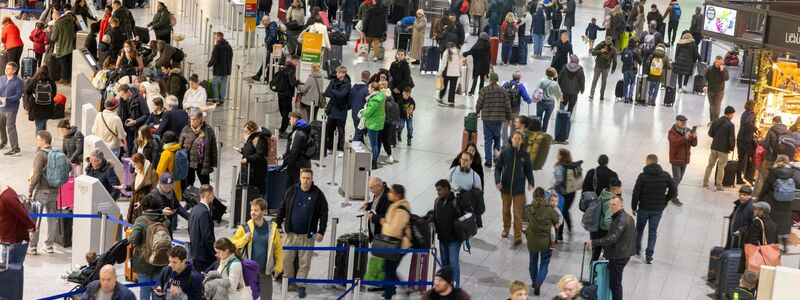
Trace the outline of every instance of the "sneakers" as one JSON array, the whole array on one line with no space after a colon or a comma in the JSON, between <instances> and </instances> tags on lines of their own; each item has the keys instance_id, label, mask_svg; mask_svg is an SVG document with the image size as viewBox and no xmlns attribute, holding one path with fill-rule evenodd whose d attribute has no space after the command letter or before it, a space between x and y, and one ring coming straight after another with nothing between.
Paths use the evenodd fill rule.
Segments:
<instances>
[{"instance_id":1,"label":"sneakers","mask_svg":"<svg viewBox=\"0 0 800 300\"><path fill-rule=\"evenodd\" d=\"M5 143L1 143L3 144L0 144L0 150L4 148L5 148L6 144Z\"/></svg>"},{"instance_id":2,"label":"sneakers","mask_svg":"<svg viewBox=\"0 0 800 300\"><path fill-rule=\"evenodd\" d=\"M27 251L27 255L38 255L36 247L29 247Z\"/></svg>"},{"instance_id":3,"label":"sneakers","mask_svg":"<svg viewBox=\"0 0 800 300\"><path fill-rule=\"evenodd\" d=\"M298 287L298 298L305 298L306 296L306 292L305 287Z\"/></svg>"},{"instance_id":4,"label":"sneakers","mask_svg":"<svg viewBox=\"0 0 800 300\"><path fill-rule=\"evenodd\" d=\"M483 165L487 168L492 168L492 164L488 162L487 162Z\"/></svg>"},{"instance_id":5,"label":"sneakers","mask_svg":"<svg viewBox=\"0 0 800 300\"><path fill-rule=\"evenodd\" d=\"M717 186L716 189L716 191L723 191L725 190L724 187L720 186Z\"/></svg>"},{"instance_id":6,"label":"sneakers","mask_svg":"<svg viewBox=\"0 0 800 300\"><path fill-rule=\"evenodd\" d=\"M407 146L411 146L412 145L410 137L408 140L407 138Z\"/></svg>"},{"instance_id":7,"label":"sneakers","mask_svg":"<svg viewBox=\"0 0 800 300\"><path fill-rule=\"evenodd\" d=\"M374 170L378 169L378 164L377 160L372 160L372 170Z\"/></svg>"},{"instance_id":8,"label":"sneakers","mask_svg":"<svg viewBox=\"0 0 800 300\"><path fill-rule=\"evenodd\" d=\"M647 256L645 260L645 263L648 264L652 264L653 258L651 256Z\"/></svg>"},{"instance_id":9,"label":"sneakers","mask_svg":"<svg viewBox=\"0 0 800 300\"><path fill-rule=\"evenodd\" d=\"M344 156L344 152L342 151L337 151L337 158L342 158Z\"/></svg>"},{"instance_id":10,"label":"sneakers","mask_svg":"<svg viewBox=\"0 0 800 300\"><path fill-rule=\"evenodd\" d=\"M683 204L679 199L675 198L670 201L671 203L677 206L682 206Z\"/></svg>"},{"instance_id":11,"label":"sneakers","mask_svg":"<svg viewBox=\"0 0 800 300\"><path fill-rule=\"evenodd\" d=\"M18 149L13 149L3 154L6 156L18 156L22 155L19 153L22 152Z\"/></svg>"},{"instance_id":12,"label":"sneakers","mask_svg":"<svg viewBox=\"0 0 800 300\"><path fill-rule=\"evenodd\" d=\"M378 60L378 58L377 57L373 57L373 62L377 62Z\"/></svg>"},{"instance_id":13,"label":"sneakers","mask_svg":"<svg viewBox=\"0 0 800 300\"><path fill-rule=\"evenodd\" d=\"M47 254L52 254L54 253L53 246L51 245L46 245L46 246L42 248L42 252L46 253Z\"/></svg>"},{"instance_id":14,"label":"sneakers","mask_svg":"<svg viewBox=\"0 0 800 300\"><path fill-rule=\"evenodd\" d=\"M539 296L540 294L540 286L535 284L533 286L533 293L535 296Z\"/></svg>"}]
</instances>

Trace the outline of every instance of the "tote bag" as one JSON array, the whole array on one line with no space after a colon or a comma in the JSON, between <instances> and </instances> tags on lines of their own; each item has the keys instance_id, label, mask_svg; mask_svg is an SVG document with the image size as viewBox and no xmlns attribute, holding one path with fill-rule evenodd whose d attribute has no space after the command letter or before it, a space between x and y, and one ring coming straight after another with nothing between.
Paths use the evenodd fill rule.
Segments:
<instances>
[{"instance_id":1,"label":"tote bag","mask_svg":"<svg viewBox=\"0 0 800 300\"><path fill-rule=\"evenodd\" d=\"M762 265L771 266L781 266L781 253L779 244L767 244L765 233L764 224L762 220L758 219L762 226L762 237L760 245L746 244L744 246L746 261L746 267L748 271L752 271L759 275L760 269Z\"/></svg>"}]
</instances>

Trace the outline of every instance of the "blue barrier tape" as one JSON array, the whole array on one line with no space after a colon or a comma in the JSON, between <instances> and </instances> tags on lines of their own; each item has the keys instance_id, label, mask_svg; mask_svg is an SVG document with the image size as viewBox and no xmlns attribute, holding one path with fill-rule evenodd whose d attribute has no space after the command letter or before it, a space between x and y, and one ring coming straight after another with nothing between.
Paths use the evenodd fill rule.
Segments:
<instances>
[{"instance_id":1,"label":"blue barrier tape","mask_svg":"<svg viewBox=\"0 0 800 300\"><path fill-rule=\"evenodd\" d=\"M442 264L438 258L439 257L435 254L433 254L434 259L438 266L441 267L442 267Z\"/></svg>"},{"instance_id":2,"label":"blue barrier tape","mask_svg":"<svg viewBox=\"0 0 800 300\"><path fill-rule=\"evenodd\" d=\"M322 284L350 284L354 281L351 280L343 279L336 280L320 279L307 279L293 278L289 278L287 283L301 283Z\"/></svg>"},{"instance_id":3,"label":"blue barrier tape","mask_svg":"<svg viewBox=\"0 0 800 300\"><path fill-rule=\"evenodd\" d=\"M96 214L47 214L42 213L38 214L29 214L30 217L39 218L89 218L91 219L100 218L100 215Z\"/></svg>"},{"instance_id":4,"label":"blue barrier tape","mask_svg":"<svg viewBox=\"0 0 800 300\"><path fill-rule=\"evenodd\" d=\"M6 7L4 8L0 8L1 10L5 10L20 11L28 13L43 13L44 11L45 10L34 9L16 8L12 8Z\"/></svg>"},{"instance_id":5,"label":"blue barrier tape","mask_svg":"<svg viewBox=\"0 0 800 300\"><path fill-rule=\"evenodd\" d=\"M377 252L386 253L428 253L429 249L398 249L376 248L355 248L356 253L357 252L373 252L373 253Z\"/></svg>"},{"instance_id":6,"label":"blue barrier tape","mask_svg":"<svg viewBox=\"0 0 800 300\"><path fill-rule=\"evenodd\" d=\"M343 293L339 296L338 296L336 300L341 300L351 292L352 292L354 288L358 286L357 284L354 284Z\"/></svg>"},{"instance_id":7,"label":"blue barrier tape","mask_svg":"<svg viewBox=\"0 0 800 300\"><path fill-rule=\"evenodd\" d=\"M283 250L288 251L318 251L316 250L323 251L346 251L350 248L346 247L301 247L289 246L285 246L284 245Z\"/></svg>"},{"instance_id":8,"label":"blue barrier tape","mask_svg":"<svg viewBox=\"0 0 800 300\"><path fill-rule=\"evenodd\" d=\"M407 286L424 286L433 285L433 281L416 281L412 282L394 281L361 281L362 286L363 285L380 286L386 285Z\"/></svg>"},{"instance_id":9,"label":"blue barrier tape","mask_svg":"<svg viewBox=\"0 0 800 300\"><path fill-rule=\"evenodd\" d=\"M69 292L51 296L43 298L38 299L40 300L56 300L64 298L73 296L85 292L85 289L80 289L73 291ZM126 287L130 288L146 286L154 286L158 283L155 281L148 281L150 282L125 284Z\"/></svg>"},{"instance_id":10,"label":"blue barrier tape","mask_svg":"<svg viewBox=\"0 0 800 300\"><path fill-rule=\"evenodd\" d=\"M119 224L126 227L134 227L134 225L130 223L124 221L120 219L115 218L110 216L106 217L111 221Z\"/></svg>"},{"instance_id":11,"label":"blue barrier tape","mask_svg":"<svg viewBox=\"0 0 800 300\"><path fill-rule=\"evenodd\" d=\"M174 244L185 246L186 242L184 241L179 240L175 239L173 239L172 242Z\"/></svg>"}]
</instances>

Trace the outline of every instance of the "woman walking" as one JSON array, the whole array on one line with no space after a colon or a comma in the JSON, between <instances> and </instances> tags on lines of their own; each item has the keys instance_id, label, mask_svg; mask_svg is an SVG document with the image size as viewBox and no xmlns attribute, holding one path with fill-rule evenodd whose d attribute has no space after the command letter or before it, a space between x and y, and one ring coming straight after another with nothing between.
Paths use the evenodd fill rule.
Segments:
<instances>
[{"instance_id":1,"label":"woman walking","mask_svg":"<svg viewBox=\"0 0 800 300\"><path fill-rule=\"evenodd\" d=\"M562 148L558 150L557 158L557 162L554 168L554 173L555 183L552 188L564 197L564 206L562 212L566 226L569 232L572 232L572 221L569 211L575 198L575 191L567 193L567 171L571 170L573 166L573 160L569 150ZM563 225L558 232L558 239L563 240Z\"/></svg>"},{"instance_id":2,"label":"woman walking","mask_svg":"<svg viewBox=\"0 0 800 300\"><path fill-rule=\"evenodd\" d=\"M479 80L478 91L482 89L484 85L484 78L488 75L490 68L490 50L489 37L487 33L481 32L478 39L471 49L461 54L465 58L469 56L473 56L472 84L468 94L470 96L474 95L476 86Z\"/></svg>"},{"instance_id":3,"label":"woman walking","mask_svg":"<svg viewBox=\"0 0 800 300\"><path fill-rule=\"evenodd\" d=\"M543 90L542 101L536 104L536 114L542 122L542 132L547 132L549 121L555 106L556 102L560 101L563 97L559 84L556 80L557 74L557 70L551 67L546 70L546 76L540 83L538 87ZM562 104L563 109L564 104Z\"/></svg>"},{"instance_id":4,"label":"woman walking","mask_svg":"<svg viewBox=\"0 0 800 300\"><path fill-rule=\"evenodd\" d=\"M446 92L448 93L448 97L447 106L454 107L455 98L458 79L462 76L461 71L462 59L460 48L454 43L450 42L447 46L447 49L443 55L442 59L444 62L439 64L439 73L443 78L443 83L442 88L439 92L437 100L440 104L444 105L443 98Z\"/></svg>"},{"instance_id":5,"label":"woman walking","mask_svg":"<svg viewBox=\"0 0 800 300\"><path fill-rule=\"evenodd\" d=\"M396 238L401 240L400 249L407 249L411 248L411 230L409 226L411 209L409 201L405 199L405 189L403 185L393 184L389 190L388 197L391 203L384 218L381 221L381 234L388 237ZM403 253L397 261L385 260L384 267L385 281L399 281L397 274L397 269L402 258ZM396 286L392 285L384 285L383 299L392 299L396 291Z\"/></svg>"},{"instance_id":6,"label":"woman walking","mask_svg":"<svg viewBox=\"0 0 800 300\"><path fill-rule=\"evenodd\" d=\"M697 45L696 45L691 33L685 32L681 37L676 48L675 59L673 65L675 74L677 74L677 80L676 84L679 92L683 93L688 82L691 76L696 63L700 58Z\"/></svg>"},{"instance_id":7,"label":"woman walking","mask_svg":"<svg viewBox=\"0 0 800 300\"><path fill-rule=\"evenodd\" d=\"M566 65L568 61L569 55L573 54L573 49L570 40L568 32L562 31L560 34L560 38L557 42L552 45L553 61L552 59L551 67L555 68L559 73L565 64Z\"/></svg>"},{"instance_id":8,"label":"woman walking","mask_svg":"<svg viewBox=\"0 0 800 300\"><path fill-rule=\"evenodd\" d=\"M523 221L527 222L528 226L525 232L529 257L529 272L534 290L533 292L536 296L540 295L540 288L547 276L549 263L555 244L551 236L551 229L558 227L559 221L559 217L557 212L545 202L545 190L538 186L533 193L533 204L526 207L523 216Z\"/></svg>"}]
</instances>

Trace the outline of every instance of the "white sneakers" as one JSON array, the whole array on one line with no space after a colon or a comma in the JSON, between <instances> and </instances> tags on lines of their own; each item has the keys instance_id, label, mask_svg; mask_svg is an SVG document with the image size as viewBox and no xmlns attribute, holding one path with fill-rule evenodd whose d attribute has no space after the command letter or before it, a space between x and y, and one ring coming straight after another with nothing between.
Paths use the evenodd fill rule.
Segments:
<instances>
[{"instance_id":1,"label":"white sneakers","mask_svg":"<svg viewBox=\"0 0 800 300\"><path fill-rule=\"evenodd\" d=\"M378 162L383 165L392 164L398 162L398 160L394 159L394 157L393 156L388 156L384 161Z\"/></svg>"}]
</instances>

